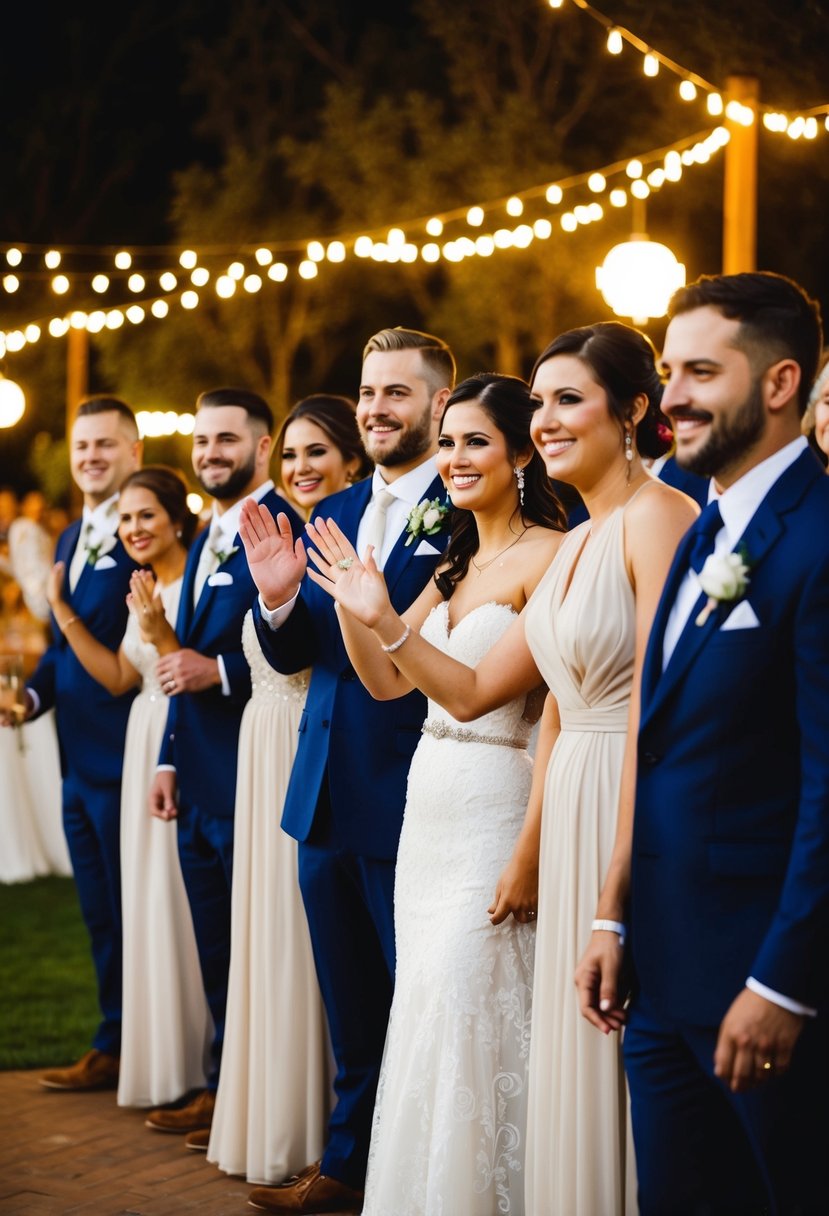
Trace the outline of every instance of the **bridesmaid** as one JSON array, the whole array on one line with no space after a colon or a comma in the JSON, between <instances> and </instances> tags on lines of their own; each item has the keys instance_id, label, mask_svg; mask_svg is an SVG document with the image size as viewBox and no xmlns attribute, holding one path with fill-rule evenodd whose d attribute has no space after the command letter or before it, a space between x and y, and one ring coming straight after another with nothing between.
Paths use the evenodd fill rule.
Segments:
<instances>
[{"instance_id":1,"label":"bridesmaid","mask_svg":"<svg viewBox=\"0 0 829 1216\"><path fill-rule=\"evenodd\" d=\"M617 1216L633 1193L632 1153L628 1158L624 1076L617 1042L602 1039L580 1018L572 981L576 965L591 933L591 919L613 846L617 815L629 819L634 782L639 674L653 614L678 541L698 512L692 500L649 476L641 457L658 457L671 442L659 411L661 389L650 340L628 326L611 321L564 333L545 350L535 366L531 388L537 406L530 433L550 478L574 486L587 508L588 519L568 533L523 613L475 668L453 660L413 634L390 655L401 675L461 721L470 722L544 681L549 688L538 737L532 787L526 817L510 863L501 875L490 912L493 923L537 914L526 1168L526 1212L536 1216ZM363 614L384 649L403 636L404 620L387 613L378 621ZM343 577L356 578L357 565Z\"/></svg>"},{"instance_id":2,"label":"bridesmaid","mask_svg":"<svg viewBox=\"0 0 829 1216\"><path fill-rule=\"evenodd\" d=\"M132 559L148 568L136 572L131 580L130 615L122 644L114 653L96 641L62 598L63 563L54 565L46 592L58 625L84 668L114 696L140 684L141 690L132 705L126 735L122 788L121 837L123 948L123 1018L118 1103L123 1106L155 1106L174 1100L191 1088L204 1086L204 1063L211 1036L188 903L179 866L175 824L150 817L145 810L149 782L155 770L168 704L154 673L159 654L179 649L171 621L175 621L186 554L198 522L186 504L187 485L180 473L162 466L148 466L131 474L121 488L119 535Z\"/></svg>"},{"instance_id":3,"label":"bridesmaid","mask_svg":"<svg viewBox=\"0 0 829 1216\"><path fill-rule=\"evenodd\" d=\"M280 830L282 803L295 752L299 720L307 692L308 671L284 678L275 672L261 654L249 612L243 627L243 647L251 668L253 691L241 724L234 831L230 970L224 1050L212 1129L191 1133L186 1142L188 1148L208 1151L208 1159L224 1171L264 1185L280 1181L322 1154L332 1084L327 1030L298 883L296 842ZM354 403L345 397L314 395L298 403L285 421L277 439L284 493L307 517L316 503L369 473L372 468L358 435Z\"/></svg>"}]
</instances>

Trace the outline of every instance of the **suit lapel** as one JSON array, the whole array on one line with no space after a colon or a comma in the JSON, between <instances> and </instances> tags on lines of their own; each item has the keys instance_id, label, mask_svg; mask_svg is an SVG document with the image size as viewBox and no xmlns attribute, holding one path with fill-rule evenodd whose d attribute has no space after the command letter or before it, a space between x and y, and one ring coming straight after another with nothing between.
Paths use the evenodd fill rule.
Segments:
<instances>
[{"instance_id":1,"label":"suit lapel","mask_svg":"<svg viewBox=\"0 0 829 1216\"><path fill-rule=\"evenodd\" d=\"M662 661L664 630L680 584L687 569L691 535L687 534L680 546L659 606L650 638L643 675L643 723L652 716L677 685L701 651L739 601L722 603L709 615L703 626L695 623L706 596L702 594L692 610L663 674ZM743 552L749 569L749 599L753 575L784 530L783 516L794 509L817 477L825 475L814 455L808 450L803 452L773 485L755 512L734 549Z\"/></svg>"},{"instance_id":2,"label":"suit lapel","mask_svg":"<svg viewBox=\"0 0 829 1216\"><path fill-rule=\"evenodd\" d=\"M408 535L404 527L390 553L383 570L390 596L399 579L411 562L422 540L434 545L439 551L444 549L448 539L443 530L431 536L420 536L407 546ZM422 497L429 500L445 497L445 488L440 478L436 476Z\"/></svg>"},{"instance_id":3,"label":"suit lapel","mask_svg":"<svg viewBox=\"0 0 829 1216\"><path fill-rule=\"evenodd\" d=\"M176 626L176 632L181 642L188 636L193 621L194 611L193 597L196 574L200 562L201 552L208 539L209 528L205 527L191 546L184 574Z\"/></svg>"}]
</instances>

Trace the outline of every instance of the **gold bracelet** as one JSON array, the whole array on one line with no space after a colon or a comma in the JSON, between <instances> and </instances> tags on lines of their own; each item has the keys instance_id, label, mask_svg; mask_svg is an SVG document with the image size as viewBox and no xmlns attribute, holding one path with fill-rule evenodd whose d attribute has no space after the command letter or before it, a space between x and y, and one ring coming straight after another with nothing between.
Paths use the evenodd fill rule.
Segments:
<instances>
[{"instance_id":1,"label":"gold bracelet","mask_svg":"<svg viewBox=\"0 0 829 1216\"><path fill-rule=\"evenodd\" d=\"M80 616L73 615L61 627L61 632L65 635L67 629L73 624L81 620Z\"/></svg>"}]
</instances>

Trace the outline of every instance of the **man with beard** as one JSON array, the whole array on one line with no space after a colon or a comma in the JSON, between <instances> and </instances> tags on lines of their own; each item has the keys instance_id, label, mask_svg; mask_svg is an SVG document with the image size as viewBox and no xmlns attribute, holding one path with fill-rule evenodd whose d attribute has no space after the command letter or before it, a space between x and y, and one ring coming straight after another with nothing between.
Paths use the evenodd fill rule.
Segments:
<instances>
[{"instance_id":1,"label":"man with beard","mask_svg":"<svg viewBox=\"0 0 829 1216\"><path fill-rule=\"evenodd\" d=\"M360 1211L373 1108L391 1000L394 957L393 898L394 864L402 821L408 770L426 712L425 700L418 691L393 702L377 703L363 687L348 660L332 599L305 577L304 547L293 545L287 521L246 502L239 530L260 596L253 614L263 652L277 670L288 674L312 665L312 675L281 826L299 841L299 878L337 1065L335 1105L323 1159L278 1187L258 1188L250 1197L251 1206L276 1212L309 1213ZM377 465L373 477L322 502L314 514L334 519L362 553L372 543L396 608L409 607L433 573L446 542L443 527L445 493L434 463L439 422L454 380L454 359L443 341L417 331L395 329L378 332L365 346L357 418L364 446ZM440 505L410 530L412 509L438 499Z\"/></svg>"},{"instance_id":2,"label":"man with beard","mask_svg":"<svg viewBox=\"0 0 829 1216\"><path fill-rule=\"evenodd\" d=\"M164 1132L186 1133L210 1126L218 1080L224 1029L229 963L233 828L238 738L242 713L251 691L250 671L242 650L242 624L256 594L237 532L241 504L247 496L284 515L286 528L299 535L302 524L296 513L276 492L268 474L273 418L269 405L257 394L236 388L220 388L198 397L191 459L197 480L214 500L212 522L191 547L185 569L176 629L181 649L159 659L158 678L171 703L160 762L149 796L151 814L165 820L178 817L179 855L193 921L205 991L215 1029L207 1088L182 1106L149 1112L147 1125Z\"/></svg>"},{"instance_id":3,"label":"man with beard","mask_svg":"<svg viewBox=\"0 0 829 1216\"><path fill-rule=\"evenodd\" d=\"M703 278L675 295L662 358L666 381L662 407L675 426L678 464L713 481L711 501L678 549L656 616L644 664L633 840L622 841L599 905L592 942L578 976L584 1015L605 1032L619 1027L624 1017L619 938L629 915L633 989L624 1041L643 1216L680 1213L817 1212L825 1210L826 1078L829 922L829 482L800 430L821 346L818 306L792 281L770 273Z\"/></svg>"}]
</instances>

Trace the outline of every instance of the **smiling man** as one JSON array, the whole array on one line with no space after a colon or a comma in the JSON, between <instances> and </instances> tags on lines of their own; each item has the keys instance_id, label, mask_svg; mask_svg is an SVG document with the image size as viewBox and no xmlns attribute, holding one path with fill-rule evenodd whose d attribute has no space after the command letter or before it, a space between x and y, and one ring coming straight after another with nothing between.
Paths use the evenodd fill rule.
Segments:
<instances>
[{"instance_id":1,"label":"smiling man","mask_svg":"<svg viewBox=\"0 0 829 1216\"><path fill-rule=\"evenodd\" d=\"M335 1085L337 1097L323 1159L283 1185L252 1192L251 1206L275 1212L308 1213L360 1211L373 1108L390 1006L394 968L393 892L394 866L402 820L408 770L425 714L425 701L417 691L387 704L374 701L357 678L345 650L332 599L305 578L305 556L296 552L285 520L274 521L254 504L245 504L240 527L252 575L261 595L253 615L264 654L275 670L290 673L312 666L312 675L282 821L283 829L299 841L299 878L338 1070ZM334 518L362 553L372 543L396 608L409 607L433 573L447 538L437 533L407 546L406 523L414 506L444 495L435 462L439 421L454 380L454 360L446 344L431 335L404 329L387 329L371 337L364 350L357 418L364 446L377 465L372 478L322 501L314 514Z\"/></svg>"},{"instance_id":2,"label":"smiling man","mask_svg":"<svg viewBox=\"0 0 829 1216\"><path fill-rule=\"evenodd\" d=\"M630 893L630 938L635 981L624 1042L643 1216L686 1213L803 1212L825 1211L826 1079L829 918L829 480L799 431L821 346L818 306L794 283L778 275L758 273L704 278L674 296L662 359L666 381L662 406L674 424L679 464L713 480L712 499L677 551L656 616L644 666ZM609 967L582 1000L587 1017L605 1029L622 1012L615 977L621 952L608 948ZM625 881L599 914L623 921ZM746 574L733 578L735 554Z\"/></svg>"},{"instance_id":3,"label":"smiling man","mask_svg":"<svg viewBox=\"0 0 829 1216\"><path fill-rule=\"evenodd\" d=\"M121 771L126 728L133 692L114 698L83 669L52 617L53 642L40 661L26 692L29 717L54 707L61 754L63 821L82 913L90 935L102 1018L90 1051L70 1067L52 1070L41 1077L41 1084L56 1091L116 1088L120 1057L122 960L120 869L120 807ZM83 495L83 518L71 525L58 540L55 559L65 564L63 596L74 613L63 628L68 632L80 620L102 645L117 651L126 627L128 582L135 567L118 538L118 494L121 483L140 464L141 446L135 418L128 405L114 397L93 397L80 404L70 433L71 474Z\"/></svg>"},{"instance_id":4,"label":"smiling man","mask_svg":"<svg viewBox=\"0 0 829 1216\"><path fill-rule=\"evenodd\" d=\"M184 1134L211 1126L224 1032L229 962L232 855L238 736L243 710L251 692L250 673L242 648L242 624L256 594L237 532L241 504L246 496L286 516L286 525L299 535L302 521L275 489L268 475L274 416L262 397L243 389L223 388L201 394L197 402L192 454L193 469L204 491L214 498L212 522L189 549L175 631L182 648L159 659L158 677L171 703L160 762L149 796L151 813L162 819L178 818L179 855L193 921L205 991L215 1029L207 1088L182 1107L151 1111L146 1123L157 1130Z\"/></svg>"}]
</instances>

